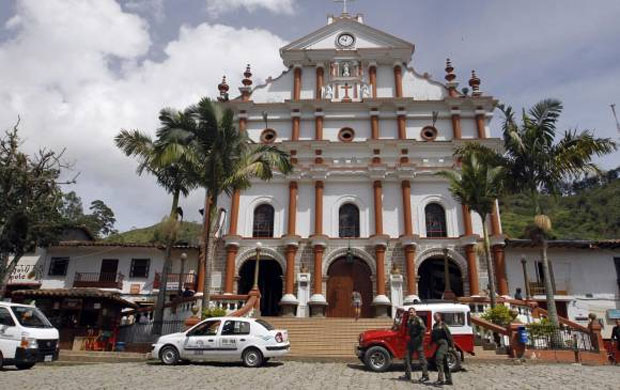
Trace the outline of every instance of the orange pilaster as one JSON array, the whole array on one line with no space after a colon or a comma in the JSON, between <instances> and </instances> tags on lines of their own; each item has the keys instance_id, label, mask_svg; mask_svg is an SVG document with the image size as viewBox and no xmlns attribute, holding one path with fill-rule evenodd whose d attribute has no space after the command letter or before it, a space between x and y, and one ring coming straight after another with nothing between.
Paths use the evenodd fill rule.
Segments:
<instances>
[{"instance_id":1,"label":"orange pilaster","mask_svg":"<svg viewBox=\"0 0 620 390\"><path fill-rule=\"evenodd\" d=\"M417 295L417 285L415 263L415 253L416 249L414 245L408 245L404 248L405 250L406 273L407 279L407 289L408 295Z\"/></svg>"},{"instance_id":2,"label":"orange pilaster","mask_svg":"<svg viewBox=\"0 0 620 390\"><path fill-rule=\"evenodd\" d=\"M470 290L470 295L479 295L479 288L478 273L476 261L475 249L474 245L468 245L465 247L468 269L468 278Z\"/></svg>"},{"instance_id":3,"label":"orange pilaster","mask_svg":"<svg viewBox=\"0 0 620 390\"><path fill-rule=\"evenodd\" d=\"M315 228L314 231L316 235L322 235L323 219L323 197L324 183L321 181L317 181L315 184L315 216L314 220L315 224Z\"/></svg>"},{"instance_id":4,"label":"orange pilaster","mask_svg":"<svg viewBox=\"0 0 620 390\"><path fill-rule=\"evenodd\" d=\"M292 139L293 141L297 141L299 140L300 128L300 117L298 116L294 116L292 120Z\"/></svg>"},{"instance_id":5,"label":"orange pilaster","mask_svg":"<svg viewBox=\"0 0 620 390\"><path fill-rule=\"evenodd\" d=\"M298 188L297 182L289 182L289 196L288 219L288 235L296 235L296 207Z\"/></svg>"},{"instance_id":6,"label":"orange pilaster","mask_svg":"<svg viewBox=\"0 0 620 390\"><path fill-rule=\"evenodd\" d=\"M301 92L302 75L302 71L301 67L295 67L294 72L294 83L293 100L297 101L300 100Z\"/></svg>"},{"instance_id":7,"label":"orange pilaster","mask_svg":"<svg viewBox=\"0 0 620 390\"><path fill-rule=\"evenodd\" d=\"M470 211L468 206L463 204L462 205L462 212L464 224L465 234L467 236L472 235L473 233L472 221Z\"/></svg>"},{"instance_id":8,"label":"orange pilaster","mask_svg":"<svg viewBox=\"0 0 620 390\"><path fill-rule=\"evenodd\" d=\"M317 110L317 112L321 112L321 114L316 115L315 120L315 139L318 140L322 140L323 138L323 133L324 119L322 113L322 112Z\"/></svg>"},{"instance_id":9,"label":"orange pilaster","mask_svg":"<svg viewBox=\"0 0 620 390\"><path fill-rule=\"evenodd\" d=\"M372 97L375 98L377 97L377 70L375 65L369 67L369 80L371 85L372 91Z\"/></svg>"},{"instance_id":10,"label":"orange pilaster","mask_svg":"<svg viewBox=\"0 0 620 390\"><path fill-rule=\"evenodd\" d=\"M314 248L314 289L313 294L322 294L322 260L324 251L323 247L319 245L315 245Z\"/></svg>"},{"instance_id":11,"label":"orange pilaster","mask_svg":"<svg viewBox=\"0 0 620 390\"><path fill-rule=\"evenodd\" d=\"M371 115L371 137L374 141L375 140L379 139L379 116L377 115Z\"/></svg>"},{"instance_id":12,"label":"orange pilaster","mask_svg":"<svg viewBox=\"0 0 620 390\"><path fill-rule=\"evenodd\" d=\"M322 67L317 67L316 70L316 82L315 99L321 99L323 85L324 83L324 68Z\"/></svg>"},{"instance_id":13,"label":"orange pilaster","mask_svg":"<svg viewBox=\"0 0 620 390\"><path fill-rule=\"evenodd\" d=\"M235 269L235 261L238 250L237 246L231 246L226 247L226 271L225 282L224 293L229 294L233 294L233 289Z\"/></svg>"},{"instance_id":14,"label":"orange pilaster","mask_svg":"<svg viewBox=\"0 0 620 390\"><path fill-rule=\"evenodd\" d=\"M240 190L236 189L233 193L231 201L230 219L229 234L232 235L237 235L238 220L239 210L240 194Z\"/></svg>"},{"instance_id":15,"label":"orange pilaster","mask_svg":"<svg viewBox=\"0 0 620 390\"><path fill-rule=\"evenodd\" d=\"M240 118L239 121L239 128L240 132L242 132L246 131L247 125L247 119L245 118Z\"/></svg>"},{"instance_id":16,"label":"orange pilaster","mask_svg":"<svg viewBox=\"0 0 620 390\"><path fill-rule=\"evenodd\" d=\"M485 121L485 117L484 114L476 114L475 118L478 137L480 139L486 139Z\"/></svg>"},{"instance_id":17,"label":"orange pilaster","mask_svg":"<svg viewBox=\"0 0 620 390\"><path fill-rule=\"evenodd\" d=\"M462 137L461 123L460 116L459 114L452 114L451 119L452 120L453 136L454 139L461 139Z\"/></svg>"},{"instance_id":18,"label":"orange pilaster","mask_svg":"<svg viewBox=\"0 0 620 390\"><path fill-rule=\"evenodd\" d=\"M288 245L285 252L286 258L286 267L285 294L294 294L294 279L295 263L295 259L297 248L293 245Z\"/></svg>"},{"instance_id":19,"label":"orange pilaster","mask_svg":"<svg viewBox=\"0 0 620 390\"><path fill-rule=\"evenodd\" d=\"M509 293L505 267L505 253L503 245L497 245L493 247L493 253L495 270L497 283L497 287L499 295L508 295Z\"/></svg>"},{"instance_id":20,"label":"orange pilaster","mask_svg":"<svg viewBox=\"0 0 620 390\"><path fill-rule=\"evenodd\" d=\"M492 231L492 235L494 236L502 234L501 228L498 211L497 204L497 202L495 202L491 215Z\"/></svg>"},{"instance_id":21,"label":"orange pilaster","mask_svg":"<svg viewBox=\"0 0 620 390\"><path fill-rule=\"evenodd\" d=\"M394 68L395 91L395 97L398 98L403 97L402 86L402 68L400 65L396 65Z\"/></svg>"},{"instance_id":22,"label":"orange pilaster","mask_svg":"<svg viewBox=\"0 0 620 390\"><path fill-rule=\"evenodd\" d=\"M376 279L376 287L377 295L385 295L385 254L386 248L380 244L375 247L376 263L376 268L377 272Z\"/></svg>"},{"instance_id":23,"label":"orange pilaster","mask_svg":"<svg viewBox=\"0 0 620 390\"><path fill-rule=\"evenodd\" d=\"M398 129L398 133L399 139L403 140L407 138L406 133L406 115L400 114L397 117Z\"/></svg>"},{"instance_id":24,"label":"orange pilaster","mask_svg":"<svg viewBox=\"0 0 620 390\"><path fill-rule=\"evenodd\" d=\"M383 225L382 202L382 182L378 180L373 182L374 198L374 205L375 227L375 235L383 235Z\"/></svg>"}]
</instances>

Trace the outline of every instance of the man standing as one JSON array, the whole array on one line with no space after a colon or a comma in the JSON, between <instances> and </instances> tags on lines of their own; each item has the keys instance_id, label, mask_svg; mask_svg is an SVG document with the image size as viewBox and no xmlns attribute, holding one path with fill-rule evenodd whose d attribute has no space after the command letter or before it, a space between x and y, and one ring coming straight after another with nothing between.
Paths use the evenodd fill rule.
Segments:
<instances>
[{"instance_id":1,"label":"man standing","mask_svg":"<svg viewBox=\"0 0 620 390\"><path fill-rule=\"evenodd\" d=\"M612 331L611 340L616 343L616 348L619 352L620 350L620 319L616 319L616 325L613 327Z\"/></svg>"},{"instance_id":2,"label":"man standing","mask_svg":"<svg viewBox=\"0 0 620 390\"><path fill-rule=\"evenodd\" d=\"M448 363L448 354L454 347L454 343L449 329L443 320L441 313L435 313L434 316L435 323L433 326L431 337L433 343L437 344L437 349L435 353L435 361L438 371L438 378L434 385L441 386L445 384L448 385L453 385L450 369ZM445 376L445 382L444 379L444 374Z\"/></svg>"},{"instance_id":3,"label":"man standing","mask_svg":"<svg viewBox=\"0 0 620 390\"><path fill-rule=\"evenodd\" d=\"M360 293L356 290L355 289L352 293L352 305L354 309L355 317L356 322L359 318L361 313L362 301L362 297Z\"/></svg>"},{"instance_id":4,"label":"man standing","mask_svg":"<svg viewBox=\"0 0 620 390\"><path fill-rule=\"evenodd\" d=\"M422 318L418 317L414 308L410 308L408 312L409 316L407 324L407 328L409 336L409 341L407 345L407 351L405 357L405 374L402 378L409 381L411 380L411 362L413 354L417 353L420 362L422 366L423 375L420 379L420 384L428 380L429 380L427 362L424 351L424 345L423 343L426 326Z\"/></svg>"}]
</instances>

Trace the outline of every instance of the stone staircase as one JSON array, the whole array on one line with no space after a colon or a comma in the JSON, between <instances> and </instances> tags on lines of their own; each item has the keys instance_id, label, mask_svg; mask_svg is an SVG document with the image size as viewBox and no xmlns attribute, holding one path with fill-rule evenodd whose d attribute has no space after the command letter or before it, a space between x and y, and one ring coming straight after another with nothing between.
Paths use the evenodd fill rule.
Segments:
<instances>
[{"instance_id":1,"label":"stone staircase","mask_svg":"<svg viewBox=\"0 0 620 390\"><path fill-rule=\"evenodd\" d=\"M391 318L375 319L360 319L356 321L351 318L306 318L284 317L267 317L263 319L278 329L284 329L288 331L291 347L288 357L301 358L340 358L355 359L354 349L358 342L359 334L365 330L390 328L392 324Z\"/></svg>"}]
</instances>

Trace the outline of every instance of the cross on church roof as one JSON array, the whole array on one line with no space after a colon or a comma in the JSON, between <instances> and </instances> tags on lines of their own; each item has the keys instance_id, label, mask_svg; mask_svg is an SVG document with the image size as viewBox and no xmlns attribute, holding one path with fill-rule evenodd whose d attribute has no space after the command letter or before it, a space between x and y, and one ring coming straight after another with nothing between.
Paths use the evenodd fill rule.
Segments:
<instances>
[{"instance_id":1,"label":"cross on church roof","mask_svg":"<svg viewBox=\"0 0 620 390\"><path fill-rule=\"evenodd\" d=\"M348 14L347 5L347 3L351 1L356 1L354 0L333 0L334 2L339 3L343 3L343 10L342 14L344 15Z\"/></svg>"}]
</instances>

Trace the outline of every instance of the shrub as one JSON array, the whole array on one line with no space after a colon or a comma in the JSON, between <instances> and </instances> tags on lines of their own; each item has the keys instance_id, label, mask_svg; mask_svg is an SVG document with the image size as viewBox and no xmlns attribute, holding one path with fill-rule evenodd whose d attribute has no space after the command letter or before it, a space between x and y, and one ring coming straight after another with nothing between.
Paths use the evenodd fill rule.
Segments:
<instances>
[{"instance_id":1,"label":"shrub","mask_svg":"<svg viewBox=\"0 0 620 390\"><path fill-rule=\"evenodd\" d=\"M485 320L501 326L506 327L517 317L517 313L508 309L508 307L502 305L498 305L493 308L488 308L480 317Z\"/></svg>"},{"instance_id":2,"label":"shrub","mask_svg":"<svg viewBox=\"0 0 620 390\"><path fill-rule=\"evenodd\" d=\"M525 325L532 337L547 337L553 334L555 330L553 323L547 318L543 318L540 322L536 322Z\"/></svg>"},{"instance_id":3,"label":"shrub","mask_svg":"<svg viewBox=\"0 0 620 390\"><path fill-rule=\"evenodd\" d=\"M221 317L226 315L227 314L225 309L219 308L211 308L209 309L204 309L202 312L202 319L204 319L214 317Z\"/></svg>"}]
</instances>

